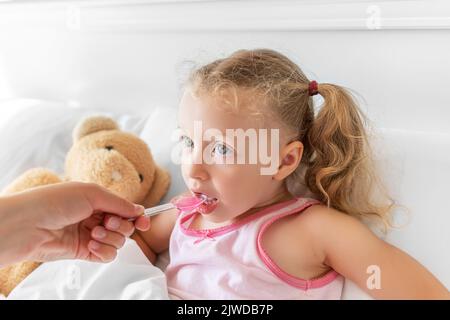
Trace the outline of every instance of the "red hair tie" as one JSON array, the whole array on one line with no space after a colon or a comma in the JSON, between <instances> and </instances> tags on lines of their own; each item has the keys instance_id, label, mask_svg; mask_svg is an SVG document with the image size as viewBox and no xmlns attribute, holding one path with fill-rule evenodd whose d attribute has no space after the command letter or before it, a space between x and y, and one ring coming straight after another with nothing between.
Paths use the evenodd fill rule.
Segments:
<instances>
[{"instance_id":1,"label":"red hair tie","mask_svg":"<svg viewBox=\"0 0 450 320\"><path fill-rule=\"evenodd\" d=\"M309 83L308 90L309 96L313 96L319 93L318 90L318 83L314 80Z\"/></svg>"}]
</instances>

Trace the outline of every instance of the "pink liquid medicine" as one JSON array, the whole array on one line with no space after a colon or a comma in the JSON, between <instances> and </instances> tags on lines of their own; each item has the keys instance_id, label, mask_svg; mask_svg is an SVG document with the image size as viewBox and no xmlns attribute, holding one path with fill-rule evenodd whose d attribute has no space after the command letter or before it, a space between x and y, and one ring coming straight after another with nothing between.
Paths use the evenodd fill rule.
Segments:
<instances>
[{"instance_id":1,"label":"pink liquid medicine","mask_svg":"<svg viewBox=\"0 0 450 320\"><path fill-rule=\"evenodd\" d=\"M179 196L174 198L168 203L150 208L145 209L143 216L147 216L150 217L171 209L175 208L182 212L190 212L196 210L202 214L208 214L214 211L218 204L218 199L209 197L204 194L196 194L189 196ZM135 220L137 218L128 219L131 221Z\"/></svg>"},{"instance_id":2,"label":"pink liquid medicine","mask_svg":"<svg viewBox=\"0 0 450 320\"><path fill-rule=\"evenodd\" d=\"M207 214L212 212L217 206L218 200L214 198L210 198L203 194L200 194L192 196L182 196L172 199L171 203L179 210L183 212L192 211L196 209L203 214Z\"/></svg>"}]
</instances>

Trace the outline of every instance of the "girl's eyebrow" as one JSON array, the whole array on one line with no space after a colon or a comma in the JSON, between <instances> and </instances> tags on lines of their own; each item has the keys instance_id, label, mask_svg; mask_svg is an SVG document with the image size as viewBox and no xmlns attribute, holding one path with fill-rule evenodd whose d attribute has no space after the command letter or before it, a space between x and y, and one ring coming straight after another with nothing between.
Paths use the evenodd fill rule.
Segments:
<instances>
[{"instance_id":1,"label":"girl's eyebrow","mask_svg":"<svg viewBox=\"0 0 450 320\"><path fill-rule=\"evenodd\" d=\"M215 135L212 140L215 141L221 141L226 143L230 143L229 142L226 138L226 136L221 129L222 133L222 136L221 134L220 139L216 139ZM189 132L188 132L181 127L180 124L177 124L177 129L181 130L182 132L183 130L183 133L187 134L188 137L190 137L190 136Z\"/></svg>"}]
</instances>

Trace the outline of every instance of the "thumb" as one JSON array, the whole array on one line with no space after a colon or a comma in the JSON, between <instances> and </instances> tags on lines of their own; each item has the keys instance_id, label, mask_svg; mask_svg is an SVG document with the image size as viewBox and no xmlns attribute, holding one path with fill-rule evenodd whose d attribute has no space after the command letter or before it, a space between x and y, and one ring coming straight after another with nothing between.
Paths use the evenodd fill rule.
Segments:
<instances>
[{"instance_id":1,"label":"thumb","mask_svg":"<svg viewBox=\"0 0 450 320\"><path fill-rule=\"evenodd\" d=\"M85 195L91 205L92 209L110 213L124 218L129 218L136 217L140 215L144 212L144 207L140 205L134 204L127 200L116 195L107 189L97 185L93 185L91 189L86 191Z\"/></svg>"}]
</instances>

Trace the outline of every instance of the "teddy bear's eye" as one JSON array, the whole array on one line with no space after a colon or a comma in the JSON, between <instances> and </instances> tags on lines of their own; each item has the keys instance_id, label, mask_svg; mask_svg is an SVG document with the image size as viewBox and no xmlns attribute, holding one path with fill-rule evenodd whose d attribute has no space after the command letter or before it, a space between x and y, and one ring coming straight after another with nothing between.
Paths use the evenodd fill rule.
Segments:
<instances>
[{"instance_id":1,"label":"teddy bear's eye","mask_svg":"<svg viewBox=\"0 0 450 320\"><path fill-rule=\"evenodd\" d=\"M106 146L105 149L108 149L106 150L111 151L113 148L113 146Z\"/></svg>"},{"instance_id":2,"label":"teddy bear's eye","mask_svg":"<svg viewBox=\"0 0 450 320\"><path fill-rule=\"evenodd\" d=\"M143 175L141 174L139 174L140 182L142 183L144 179Z\"/></svg>"}]
</instances>

